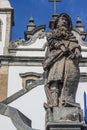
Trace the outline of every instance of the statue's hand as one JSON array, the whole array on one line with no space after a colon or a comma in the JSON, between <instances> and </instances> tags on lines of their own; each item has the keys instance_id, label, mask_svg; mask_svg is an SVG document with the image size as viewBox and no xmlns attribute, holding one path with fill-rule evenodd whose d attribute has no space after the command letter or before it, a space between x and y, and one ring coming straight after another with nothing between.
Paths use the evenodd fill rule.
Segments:
<instances>
[{"instance_id":1,"label":"statue's hand","mask_svg":"<svg viewBox=\"0 0 87 130\"><path fill-rule=\"evenodd\" d=\"M77 59L80 59L82 57L81 53L77 53L76 56Z\"/></svg>"},{"instance_id":2,"label":"statue's hand","mask_svg":"<svg viewBox=\"0 0 87 130\"><path fill-rule=\"evenodd\" d=\"M74 59L78 59L78 60L83 56L79 53L75 53L71 54L68 58Z\"/></svg>"},{"instance_id":3,"label":"statue's hand","mask_svg":"<svg viewBox=\"0 0 87 130\"><path fill-rule=\"evenodd\" d=\"M61 46L61 50L62 50L64 54L68 54L69 53L69 49L67 48L63 45Z\"/></svg>"},{"instance_id":4,"label":"statue's hand","mask_svg":"<svg viewBox=\"0 0 87 130\"><path fill-rule=\"evenodd\" d=\"M71 59L75 59L75 57L76 57L74 53L68 56L70 57L67 58Z\"/></svg>"},{"instance_id":5,"label":"statue's hand","mask_svg":"<svg viewBox=\"0 0 87 130\"><path fill-rule=\"evenodd\" d=\"M75 55L77 59L80 59L82 57L81 53L77 47L75 50Z\"/></svg>"}]
</instances>

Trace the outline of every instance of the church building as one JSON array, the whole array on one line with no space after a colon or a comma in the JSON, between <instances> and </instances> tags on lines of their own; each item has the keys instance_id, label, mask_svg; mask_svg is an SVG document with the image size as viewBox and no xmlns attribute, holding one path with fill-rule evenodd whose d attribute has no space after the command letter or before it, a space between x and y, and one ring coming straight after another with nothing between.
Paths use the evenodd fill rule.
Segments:
<instances>
[{"instance_id":1,"label":"church building","mask_svg":"<svg viewBox=\"0 0 87 130\"><path fill-rule=\"evenodd\" d=\"M44 82L42 82L44 70L43 69L43 65L46 49L47 49L46 44L47 40L46 39L46 29L45 25L40 25L38 26L36 25L33 17L31 17L30 16L28 25L26 25L27 30L24 33L25 40L20 38L16 40L11 40L12 27L14 26L14 9L11 5L9 1L10 0L0 0L0 102L2 102L6 104L7 105L14 107L23 112L26 116L32 120L33 126L34 128L41 129L41 127L39 123L39 121L44 119L43 115L44 115L45 111L43 107L43 103L44 103L46 99L44 91ZM73 28L72 32L76 37L81 47L82 53L82 58L80 61L80 80L77 92L76 98L76 102L80 103L82 109L84 110L84 90L87 94L87 44L85 41L87 34L87 32L85 32L84 27L80 18L79 16L76 21L76 26L74 27ZM4 124L6 124L9 130L16 130L16 129L8 118L4 116L0 115L0 125L0 129L6 130L4 128ZM36 86L32 86L32 82L39 80L41 80L40 81L39 85L36 81ZM51 24L53 19L53 15L49 23ZM34 117L31 116L36 116L34 123L33 122ZM42 122L42 127L44 127L44 122ZM28 93L28 89L32 90ZM31 85L31 88L29 88L29 85ZM4 123L8 121L8 124ZM41 104L41 108L40 110L40 106ZM37 113L39 110L39 114Z\"/></svg>"}]
</instances>

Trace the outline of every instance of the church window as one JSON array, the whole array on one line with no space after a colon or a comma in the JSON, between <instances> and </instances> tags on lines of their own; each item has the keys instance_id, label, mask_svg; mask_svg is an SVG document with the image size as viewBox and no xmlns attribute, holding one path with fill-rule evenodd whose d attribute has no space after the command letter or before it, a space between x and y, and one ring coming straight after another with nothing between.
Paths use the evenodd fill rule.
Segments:
<instances>
[{"instance_id":1,"label":"church window","mask_svg":"<svg viewBox=\"0 0 87 130\"><path fill-rule=\"evenodd\" d=\"M41 76L42 74L32 72L28 72L26 73L21 73L20 76L22 79L22 87L24 88L28 86L34 82L34 81L38 80Z\"/></svg>"},{"instance_id":2,"label":"church window","mask_svg":"<svg viewBox=\"0 0 87 130\"><path fill-rule=\"evenodd\" d=\"M2 21L0 19L0 41L2 41Z\"/></svg>"},{"instance_id":3,"label":"church window","mask_svg":"<svg viewBox=\"0 0 87 130\"><path fill-rule=\"evenodd\" d=\"M35 82L35 79L30 79L26 80L26 86L28 86L33 83L34 80Z\"/></svg>"}]
</instances>

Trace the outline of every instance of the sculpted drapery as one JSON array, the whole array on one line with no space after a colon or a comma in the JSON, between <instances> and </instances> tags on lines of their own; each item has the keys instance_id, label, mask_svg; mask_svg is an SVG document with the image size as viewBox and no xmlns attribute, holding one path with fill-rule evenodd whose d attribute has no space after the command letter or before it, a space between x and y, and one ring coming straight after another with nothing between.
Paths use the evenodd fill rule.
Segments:
<instances>
[{"instance_id":1,"label":"sculpted drapery","mask_svg":"<svg viewBox=\"0 0 87 130\"><path fill-rule=\"evenodd\" d=\"M58 16L54 24L54 29L50 31L47 35L47 50L44 63L45 77L45 90L47 98L47 105L50 106L58 106L58 107L62 105L63 106L74 106L75 104L75 97L79 81L80 75L79 64L79 60L81 56L81 49L79 45L78 46L78 42L75 37L72 33L72 23L70 17L66 14L63 13Z\"/></svg>"}]
</instances>

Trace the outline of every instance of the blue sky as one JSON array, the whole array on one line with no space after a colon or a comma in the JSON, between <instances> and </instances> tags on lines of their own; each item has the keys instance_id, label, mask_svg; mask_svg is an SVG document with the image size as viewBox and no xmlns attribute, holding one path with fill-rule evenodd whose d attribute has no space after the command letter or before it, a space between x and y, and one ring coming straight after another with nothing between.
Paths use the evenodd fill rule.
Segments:
<instances>
[{"instance_id":1,"label":"blue sky","mask_svg":"<svg viewBox=\"0 0 87 130\"><path fill-rule=\"evenodd\" d=\"M12 39L18 39L19 37L24 38L24 32L26 29L26 27L29 21L29 19L32 15L33 19L34 17L35 23L37 26L45 24L46 26L46 31L48 31L49 21L51 17L51 16L53 13L53 2L48 2L48 0L20 0L22 1L18 0L10 0L10 2L12 6L14 9L14 17L15 25L12 30L13 30L12 33ZM85 26L85 30L87 31L87 0L62 0L62 2L58 2L57 5L57 13L59 14L64 12L69 14L70 15L74 26L75 26L76 20L79 15L81 19L84 26Z\"/></svg>"}]
</instances>

